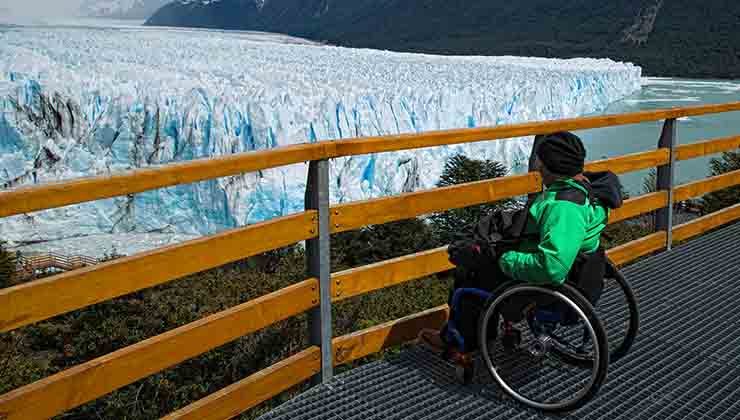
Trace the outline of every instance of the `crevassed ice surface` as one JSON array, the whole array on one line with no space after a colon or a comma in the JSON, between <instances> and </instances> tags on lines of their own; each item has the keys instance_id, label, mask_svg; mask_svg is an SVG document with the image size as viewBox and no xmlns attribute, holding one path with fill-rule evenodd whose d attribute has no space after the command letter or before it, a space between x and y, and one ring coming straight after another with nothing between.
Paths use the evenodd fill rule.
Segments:
<instances>
[{"instance_id":1,"label":"crevassed ice surface","mask_svg":"<svg viewBox=\"0 0 740 420\"><path fill-rule=\"evenodd\" d=\"M597 111L640 88L640 67L604 59L561 60L511 57L449 57L330 47L282 36L217 31L134 28L0 27L0 179L4 189L84 176L101 175L156 165L315 141L493 125L576 116ZM16 245L39 241L49 248L71 253L86 240L59 241L64 238L99 237L115 243L118 252L131 252L175 240L202 235L299 211L303 208L307 164L301 164L8 218L0 220L0 236ZM527 159L532 139L517 139L334 159L331 163L331 200L336 203L434 187L448 156L461 153L474 158L499 160L514 169ZM101 255L106 245L97 244L86 253Z\"/></svg>"}]
</instances>

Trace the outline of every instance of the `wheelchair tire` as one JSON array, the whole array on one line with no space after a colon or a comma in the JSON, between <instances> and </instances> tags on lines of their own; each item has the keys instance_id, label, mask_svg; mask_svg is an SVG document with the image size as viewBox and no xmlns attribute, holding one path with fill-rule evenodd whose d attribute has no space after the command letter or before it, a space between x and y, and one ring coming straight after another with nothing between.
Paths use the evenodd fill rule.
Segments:
<instances>
[{"instance_id":1,"label":"wheelchair tire","mask_svg":"<svg viewBox=\"0 0 740 420\"><path fill-rule=\"evenodd\" d=\"M597 316L593 307L583 295L570 285L548 286L518 284L502 290L487 302L485 311L481 313L478 326L481 354L486 368L494 380L506 394L527 406L546 412L562 412L574 410L582 406L595 396L606 379L609 365L609 352L606 331ZM491 340L486 333L492 321L498 328L503 306L508 299L516 295L529 296L533 293L542 294L550 298L554 298L565 304L581 318L593 343L590 362L586 363L581 360L568 360L567 352L553 351L558 345L548 334L530 333L530 349L526 351L527 345L526 341L518 352L524 360L524 366L538 368L542 371L531 375L520 372L509 363L515 356L505 354L503 348L495 343L501 334ZM574 378L565 378L561 381L552 375L559 375L562 369L551 369L550 363L561 362L566 369L588 369L583 372L579 371L574 373ZM552 395L569 394L571 385L585 382L584 388L574 392L573 397L554 401ZM548 397L538 400L528 394L537 391ZM566 388L554 389L552 383L558 383ZM511 371L511 380L501 375ZM543 345L541 354L535 351ZM520 383L530 378L532 383Z\"/></svg>"},{"instance_id":2,"label":"wheelchair tire","mask_svg":"<svg viewBox=\"0 0 740 420\"><path fill-rule=\"evenodd\" d=\"M614 339L610 339L610 362L613 362L625 356L629 351L637 336L639 329L639 309L637 299L630 284L620 271L615 268L611 261L607 261L607 273L604 281L606 290L608 282L615 282L620 291L627 306L626 310L629 318L626 324L626 330L623 334L620 332L616 343ZM609 324L607 326L607 334L611 333ZM599 306L597 303L597 314L599 311Z\"/></svg>"},{"instance_id":3,"label":"wheelchair tire","mask_svg":"<svg viewBox=\"0 0 740 420\"><path fill-rule=\"evenodd\" d=\"M594 309L603 325L607 334L610 363L617 361L628 353L637 336L639 328L639 312L637 299L629 283L623 275L608 261L607 273L604 280L604 294ZM559 356L571 364L587 368L591 363L590 359L580 357L575 353L560 352ZM609 308L615 302L607 302L616 295L618 308ZM617 319L612 319L615 315Z\"/></svg>"}]
</instances>

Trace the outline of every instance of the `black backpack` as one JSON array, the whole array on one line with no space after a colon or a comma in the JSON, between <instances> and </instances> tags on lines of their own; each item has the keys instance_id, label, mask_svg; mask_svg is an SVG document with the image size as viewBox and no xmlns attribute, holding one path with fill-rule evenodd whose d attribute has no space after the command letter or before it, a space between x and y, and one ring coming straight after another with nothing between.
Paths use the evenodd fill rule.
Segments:
<instances>
[{"instance_id":1,"label":"black backpack","mask_svg":"<svg viewBox=\"0 0 740 420\"><path fill-rule=\"evenodd\" d=\"M448 255L450 262L457 267L476 272L492 268L497 262L499 256L510 249L514 249L522 237L522 233L527 217L527 208L514 211L497 210L484 217L477 223L458 235L455 241L448 246Z\"/></svg>"}]
</instances>

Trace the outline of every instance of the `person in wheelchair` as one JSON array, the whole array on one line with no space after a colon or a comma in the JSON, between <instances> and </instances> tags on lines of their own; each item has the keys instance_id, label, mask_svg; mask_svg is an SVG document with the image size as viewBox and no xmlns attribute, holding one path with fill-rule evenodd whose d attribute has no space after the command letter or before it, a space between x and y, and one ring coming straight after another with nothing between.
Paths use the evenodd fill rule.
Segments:
<instances>
[{"instance_id":1,"label":"person in wheelchair","mask_svg":"<svg viewBox=\"0 0 740 420\"><path fill-rule=\"evenodd\" d=\"M621 207L622 200L621 186L616 175L610 172L583 173L586 151L580 138L571 132L558 132L536 138L533 155L534 159L530 167L541 174L544 187L542 192L530 198L526 207L511 228L522 230L513 234L516 240L509 246L495 246L483 251L480 246L450 245L450 260L458 266L454 289L471 288L494 291L504 284L511 282L560 285L567 281L577 287L591 303L595 304L599 297L606 264L606 256L600 245L600 236L608 221L610 209ZM451 292L449 304L458 313L456 326L468 343L465 349L468 353L477 347L477 319L484 303L480 298L472 295L455 303ZM512 327L512 323L521 320L528 307L535 303L540 307L546 307L549 302L519 295L515 301L507 302L503 315L505 322L503 341L515 341L520 332ZM448 351L451 344L444 327L441 331L425 330L420 333L419 339L438 351ZM488 262L480 263L481 257ZM509 231L504 237L513 235Z\"/></svg>"}]
</instances>

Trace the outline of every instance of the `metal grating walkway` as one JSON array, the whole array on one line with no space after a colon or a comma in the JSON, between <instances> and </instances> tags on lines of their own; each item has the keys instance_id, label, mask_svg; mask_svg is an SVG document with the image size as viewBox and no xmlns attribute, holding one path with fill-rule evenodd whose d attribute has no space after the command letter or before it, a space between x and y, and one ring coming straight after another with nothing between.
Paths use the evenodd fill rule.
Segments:
<instances>
[{"instance_id":1,"label":"metal grating walkway","mask_svg":"<svg viewBox=\"0 0 740 420\"><path fill-rule=\"evenodd\" d=\"M546 415L524 407L505 397L484 373L476 378L475 385L463 386L454 382L454 368L421 347L414 347L392 358L362 366L338 376L329 384L316 387L263 416L262 420L330 419L335 420L405 419L410 420L433 419L587 419L591 420L634 419L685 419L728 420L740 418L740 222L693 241L671 251L651 257L624 269L625 276L631 282L640 302L641 316L640 333L629 355L610 365L609 376L597 397L580 410L563 415Z\"/></svg>"}]
</instances>

